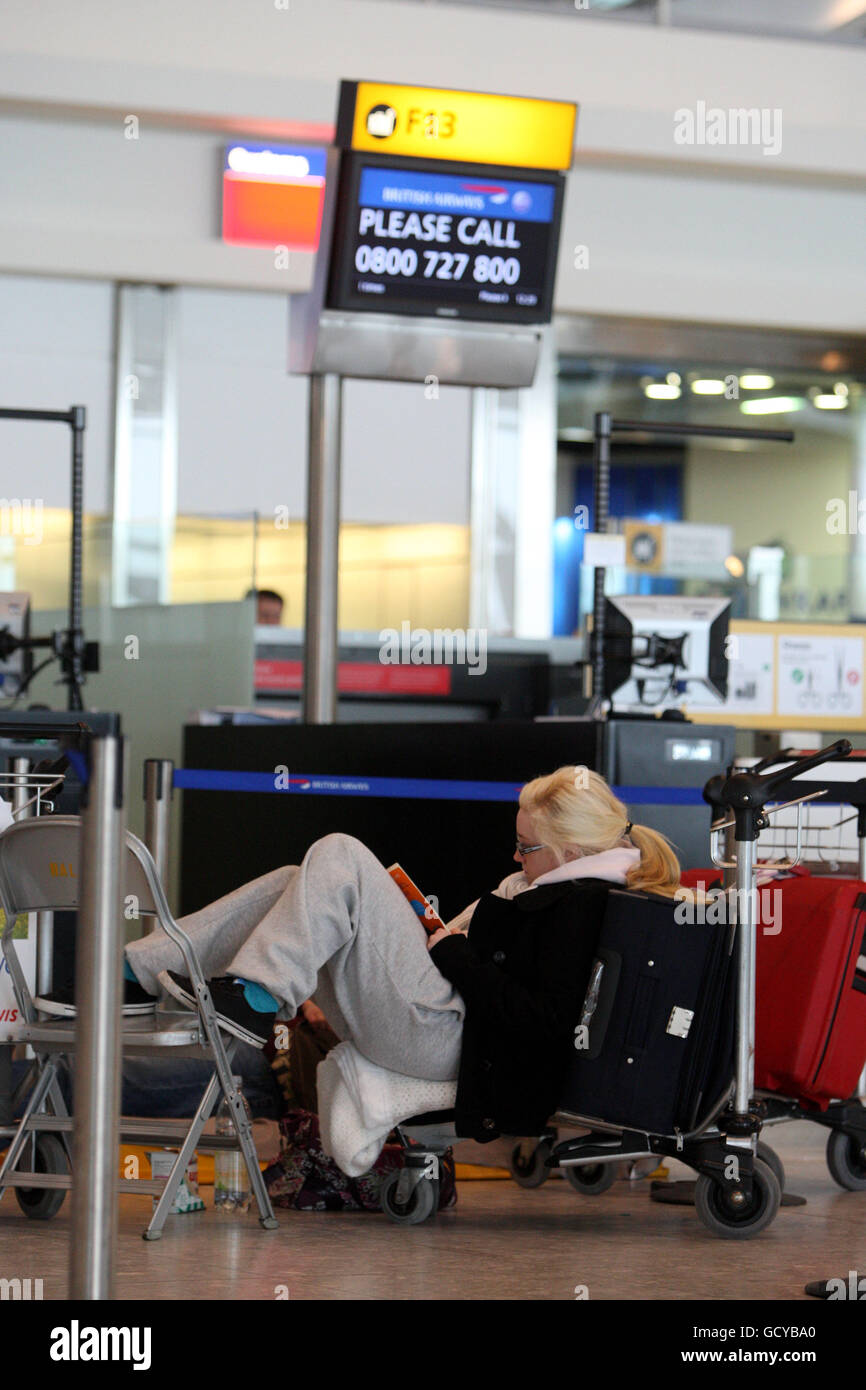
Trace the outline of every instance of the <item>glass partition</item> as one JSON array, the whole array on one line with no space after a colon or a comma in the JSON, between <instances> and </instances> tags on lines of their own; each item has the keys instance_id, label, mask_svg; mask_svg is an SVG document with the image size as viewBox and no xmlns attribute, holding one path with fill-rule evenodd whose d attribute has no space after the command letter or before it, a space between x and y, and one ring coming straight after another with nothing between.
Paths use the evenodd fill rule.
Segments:
<instances>
[{"instance_id":1,"label":"glass partition","mask_svg":"<svg viewBox=\"0 0 866 1390\"><path fill-rule=\"evenodd\" d=\"M390 525L346 523L341 526L339 620L342 629L374 631L397 626L411 613L416 627L465 627L468 621L469 583L469 527L442 523ZM181 515L174 518L168 538L168 605L240 602L252 587L274 589L284 597L282 626L301 629L304 622L306 528L302 520L277 528L272 519L251 514L220 517ZM0 589L28 591L36 608L63 608L68 600L71 513L60 508L42 511L39 536L8 535L0 537ZM112 604L112 526L109 518L93 515L84 518L84 605ZM132 601L119 607L137 609L149 606Z\"/></svg>"},{"instance_id":2,"label":"glass partition","mask_svg":"<svg viewBox=\"0 0 866 1390\"><path fill-rule=\"evenodd\" d=\"M556 633L577 631L592 606L592 573L581 564L584 532L592 526L592 436L594 415L601 409L624 421L792 430L794 443L692 436L616 434L612 443L610 489L611 529L626 533L627 566L607 571L608 593L684 593L731 596L733 616L765 620L846 622L864 617L866 605L866 376L861 371L769 367L744 361L720 366L693 360L582 358L565 354L560 360L558 411L559 450L556 537ZM675 541L680 553L671 561Z\"/></svg>"}]
</instances>

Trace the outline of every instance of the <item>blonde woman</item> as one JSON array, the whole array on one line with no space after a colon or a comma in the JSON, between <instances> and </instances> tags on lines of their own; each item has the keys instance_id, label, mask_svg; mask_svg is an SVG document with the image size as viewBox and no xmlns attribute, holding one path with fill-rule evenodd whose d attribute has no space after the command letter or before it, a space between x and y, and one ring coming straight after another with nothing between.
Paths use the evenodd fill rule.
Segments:
<instances>
[{"instance_id":1,"label":"blonde woman","mask_svg":"<svg viewBox=\"0 0 866 1390\"><path fill-rule=\"evenodd\" d=\"M522 868L503 880L493 894L508 899L534 885L597 877L634 889L672 896L679 885L681 867L664 837L652 829L629 822L626 807L615 796L601 776L585 767L568 766L526 784L520 793L516 824L517 840L514 858ZM472 904L448 925L447 932L466 931L477 903ZM431 940L431 946L445 935L441 933Z\"/></svg>"},{"instance_id":2,"label":"blonde woman","mask_svg":"<svg viewBox=\"0 0 866 1390\"><path fill-rule=\"evenodd\" d=\"M375 1063L406 1075L433 1080L457 1079L457 1132L483 1139L536 1132L553 1109L584 996L608 893L612 884L672 895L680 879L677 861L661 835L629 821L627 811L599 775L583 767L567 767L528 783L519 796L514 857L521 869L431 938L383 866L361 842L345 835L329 835L311 845L301 864L274 870L180 921L195 943L221 1025L241 1039L263 1046L277 1017L292 1018L312 996L337 1034ZM193 985L182 974L183 956L160 928L126 947L128 993L143 1001L157 994L159 980L188 1007L195 1008Z\"/></svg>"}]
</instances>

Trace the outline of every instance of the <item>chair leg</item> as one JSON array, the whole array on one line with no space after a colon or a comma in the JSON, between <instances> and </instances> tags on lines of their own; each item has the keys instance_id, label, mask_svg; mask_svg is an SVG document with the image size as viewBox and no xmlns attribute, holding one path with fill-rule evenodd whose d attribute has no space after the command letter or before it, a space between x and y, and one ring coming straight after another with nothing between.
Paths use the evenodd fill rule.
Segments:
<instances>
[{"instance_id":1,"label":"chair leg","mask_svg":"<svg viewBox=\"0 0 866 1390\"><path fill-rule=\"evenodd\" d=\"M219 1093L219 1080L215 1070L209 1081L179 1152L173 1165L150 1221L142 1237L147 1240L160 1239L166 1218L173 1204L181 1180L191 1159L205 1124L210 1116Z\"/></svg>"},{"instance_id":2,"label":"chair leg","mask_svg":"<svg viewBox=\"0 0 866 1390\"><path fill-rule=\"evenodd\" d=\"M229 1060L230 1053L226 1048L207 985L195 959L192 978L196 993L200 1018L206 1036L213 1051L216 1072L222 1092L230 1107L258 1209L260 1224L266 1229L276 1229L279 1223L275 1217L269 1195L260 1170L246 1111L235 1091ZM197 972L200 980L194 980Z\"/></svg>"},{"instance_id":3,"label":"chair leg","mask_svg":"<svg viewBox=\"0 0 866 1390\"><path fill-rule=\"evenodd\" d=\"M225 1047L208 992L201 1012L204 1025L213 1047L216 1071L223 1093L230 1107L253 1193L258 1207L260 1224L266 1229L276 1229L279 1223L275 1217L269 1195L259 1165L247 1112L235 1090L231 1068L229 1064L232 1046L230 1050Z\"/></svg>"},{"instance_id":4,"label":"chair leg","mask_svg":"<svg viewBox=\"0 0 866 1390\"><path fill-rule=\"evenodd\" d=\"M8 1150L0 1171L0 1199L5 1191L4 1178L15 1169L28 1135L28 1123L32 1115L40 1111L46 1096L55 1084L57 1064L53 1058L49 1058L45 1063L32 1092L26 1109L18 1126L18 1130Z\"/></svg>"},{"instance_id":5,"label":"chair leg","mask_svg":"<svg viewBox=\"0 0 866 1390\"><path fill-rule=\"evenodd\" d=\"M67 1106L61 1090L59 1076L56 1074L49 1088L46 1099L50 1101L54 1115L59 1118L68 1118L69 1114ZM70 1169L72 1165L72 1149L71 1136L67 1130L59 1133L60 1140L63 1144L70 1162Z\"/></svg>"},{"instance_id":6,"label":"chair leg","mask_svg":"<svg viewBox=\"0 0 866 1390\"><path fill-rule=\"evenodd\" d=\"M178 933L177 938L183 952L197 1001L199 1016L205 1035L213 1052L216 1072L223 1095L230 1106L253 1192L258 1206L260 1224L266 1229L276 1229L278 1225L259 1165L246 1112L235 1090L229 1062L230 1051L226 1049L209 990L192 943L183 933ZM176 933L169 933L174 940Z\"/></svg>"},{"instance_id":7,"label":"chair leg","mask_svg":"<svg viewBox=\"0 0 866 1390\"><path fill-rule=\"evenodd\" d=\"M258 1207L260 1224L266 1229L276 1229L279 1224L274 1214L270 1198L259 1164L258 1157L253 1140L251 1126L243 1106L239 1106L240 1116L236 1114L235 1123L251 1186Z\"/></svg>"}]
</instances>

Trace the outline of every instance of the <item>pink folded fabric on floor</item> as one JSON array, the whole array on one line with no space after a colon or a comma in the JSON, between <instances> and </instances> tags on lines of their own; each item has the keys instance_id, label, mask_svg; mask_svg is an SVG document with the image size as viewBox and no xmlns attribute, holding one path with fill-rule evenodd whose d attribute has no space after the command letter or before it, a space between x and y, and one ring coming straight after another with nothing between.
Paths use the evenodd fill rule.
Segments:
<instances>
[{"instance_id":1,"label":"pink folded fabric on floor","mask_svg":"<svg viewBox=\"0 0 866 1390\"><path fill-rule=\"evenodd\" d=\"M357 1177L368 1171L378 1158L387 1137L394 1126L412 1117L429 1111L450 1109L456 1100L457 1081L433 1081L408 1077L379 1066L365 1057L349 1042L342 1042L319 1065L316 1075L322 1148L349 1177Z\"/></svg>"}]
</instances>

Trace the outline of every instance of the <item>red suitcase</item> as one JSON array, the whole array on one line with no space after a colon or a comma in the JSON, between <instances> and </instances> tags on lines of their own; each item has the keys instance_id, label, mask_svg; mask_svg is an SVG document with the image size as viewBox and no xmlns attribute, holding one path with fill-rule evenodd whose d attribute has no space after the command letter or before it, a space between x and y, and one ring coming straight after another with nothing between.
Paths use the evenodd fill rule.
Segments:
<instances>
[{"instance_id":1,"label":"red suitcase","mask_svg":"<svg viewBox=\"0 0 866 1390\"><path fill-rule=\"evenodd\" d=\"M811 1103L824 1110L831 1100L846 1100L854 1093L866 1059L866 886L858 880L799 876L779 880L768 887L780 894L775 915L780 929L773 935L758 927L756 994L756 1087Z\"/></svg>"},{"instance_id":2,"label":"red suitcase","mask_svg":"<svg viewBox=\"0 0 866 1390\"><path fill-rule=\"evenodd\" d=\"M801 873L764 884L759 891L779 893L774 905L767 904L757 935L755 1086L759 1090L774 1092L824 1110L831 1100L847 1100L855 1091L866 1060L866 885L858 880L809 876ZM702 869L685 872L681 878L685 886L704 886L718 882L718 870Z\"/></svg>"}]
</instances>

